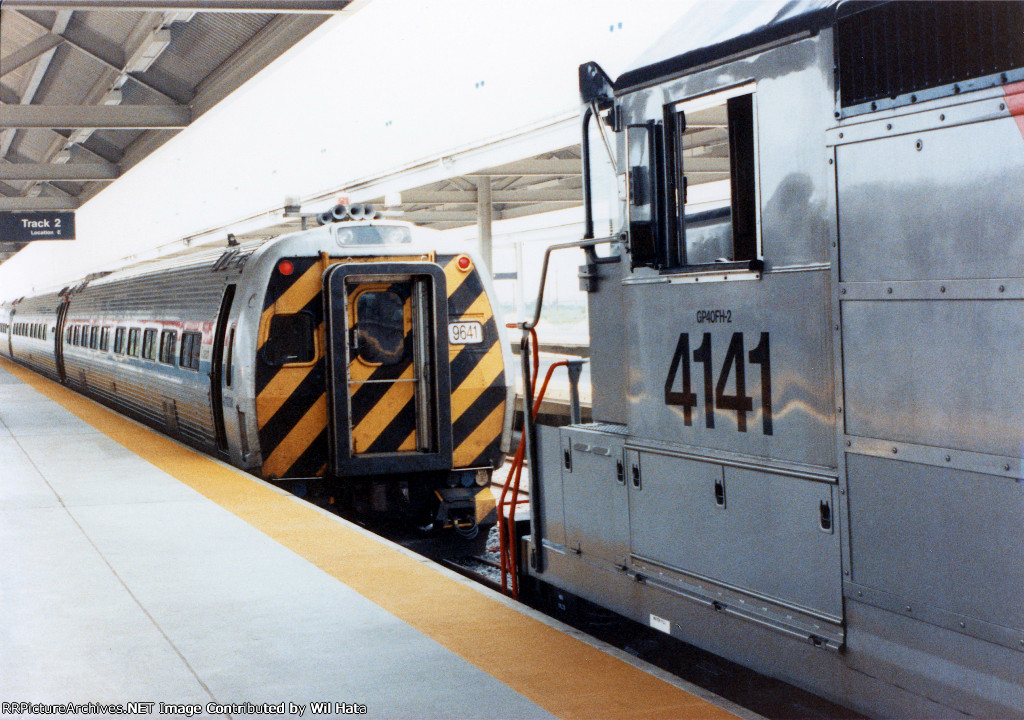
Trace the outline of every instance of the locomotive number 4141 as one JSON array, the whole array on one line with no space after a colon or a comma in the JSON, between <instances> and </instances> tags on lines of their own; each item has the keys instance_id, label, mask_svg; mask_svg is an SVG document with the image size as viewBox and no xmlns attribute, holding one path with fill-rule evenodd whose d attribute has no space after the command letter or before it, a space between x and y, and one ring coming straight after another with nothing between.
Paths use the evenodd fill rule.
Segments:
<instances>
[{"instance_id":1,"label":"locomotive number 4141","mask_svg":"<svg viewBox=\"0 0 1024 720\"><path fill-rule=\"evenodd\" d=\"M702 342L691 354L689 333L680 333L664 386L664 400L667 405L682 406L685 426L693 424L693 409L699 404L691 383L691 362L702 365L703 385L703 402L705 425L710 429L715 427L715 409L735 411L738 432L747 432L747 413L753 411L753 398L746 394L746 362L760 366L761 406L762 432L766 435L772 435L772 400L769 332L761 332L758 344L749 353L745 352L744 333L738 332L732 334L716 383L713 376L714 371L711 333L703 333ZM734 394L726 393L730 377L734 377ZM681 390L676 388L681 383Z\"/></svg>"}]
</instances>

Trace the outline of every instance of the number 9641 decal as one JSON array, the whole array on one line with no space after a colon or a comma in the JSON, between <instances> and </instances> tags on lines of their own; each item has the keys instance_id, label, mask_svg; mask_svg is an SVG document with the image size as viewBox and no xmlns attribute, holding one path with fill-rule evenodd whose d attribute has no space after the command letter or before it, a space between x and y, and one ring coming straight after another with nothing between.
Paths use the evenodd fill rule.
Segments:
<instances>
[{"instance_id":1,"label":"number 9641 decal","mask_svg":"<svg viewBox=\"0 0 1024 720\"><path fill-rule=\"evenodd\" d=\"M449 322L448 329L449 343L454 345L457 344L475 344L483 342L483 330L480 322L470 321L464 322Z\"/></svg>"},{"instance_id":2,"label":"number 9641 decal","mask_svg":"<svg viewBox=\"0 0 1024 720\"><path fill-rule=\"evenodd\" d=\"M715 427L715 409L732 411L736 413L736 424L738 432L747 432L747 413L753 412L754 398L746 394L746 362L760 367L762 433L766 435L773 435L773 425L770 350L770 337L768 332L761 332L755 347L746 353L744 333L733 333L725 351L716 383L714 376L716 354L722 351L713 347L712 333L704 332L698 347L691 352L690 333L680 333L664 385L664 400L667 405L682 406L685 426L693 425L693 409L698 407L698 399L691 380L691 361L702 366L703 410L705 426L710 429ZM729 395L725 390L731 376L734 380L735 393Z\"/></svg>"}]
</instances>

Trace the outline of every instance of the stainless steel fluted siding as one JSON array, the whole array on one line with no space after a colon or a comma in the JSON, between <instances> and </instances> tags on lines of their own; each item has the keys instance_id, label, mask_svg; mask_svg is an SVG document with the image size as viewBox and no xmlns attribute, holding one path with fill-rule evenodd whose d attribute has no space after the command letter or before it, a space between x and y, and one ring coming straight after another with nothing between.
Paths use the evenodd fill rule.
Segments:
<instances>
[{"instance_id":1,"label":"stainless steel fluted siding","mask_svg":"<svg viewBox=\"0 0 1024 720\"><path fill-rule=\"evenodd\" d=\"M115 327L158 327L167 321L204 323L204 340L210 340L228 278L225 273L211 270L212 264L220 252L194 262L165 271L119 278L105 278L73 296L67 324L94 323L111 328L109 352L65 345L65 369L70 387L94 394L113 406L170 431L163 403L173 400L177 413L177 435L187 442L211 449L215 448L215 434L210 397L209 360L202 361L198 371L183 370L157 362L112 354ZM179 328L178 341L180 349L181 333Z\"/></svg>"},{"instance_id":2,"label":"stainless steel fluted siding","mask_svg":"<svg viewBox=\"0 0 1024 720\"><path fill-rule=\"evenodd\" d=\"M46 340L23 335L12 335L11 342L15 358L34 370L54 379L58 377L54 355L53 327L56 323L57 310L62 300L55 292L25 299L16 306L11 323L36 323L47 325Z\"/></svg>"}]
</instances>

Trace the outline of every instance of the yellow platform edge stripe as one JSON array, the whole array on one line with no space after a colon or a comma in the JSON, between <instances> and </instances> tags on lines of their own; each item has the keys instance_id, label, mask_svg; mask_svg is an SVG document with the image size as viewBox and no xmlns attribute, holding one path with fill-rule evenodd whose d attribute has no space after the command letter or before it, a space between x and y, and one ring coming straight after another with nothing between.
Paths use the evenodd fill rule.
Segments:
<instances>
[{"instance_id":1,"label":"yellow platform edge stripe","mask_svg":"<svg viewBox=\"0 0 1024 720\"><path fill-rule=\"evenodd\" d=\"M571 720L593 718L635 718L671 720L738 717L727 710L535 618L463 582L439 573L430 562L413 558L337 518L271 489L250 475L212 459L1 357L0 367L120 444L190 487L475 666L554 715Z\"/></svg>"}]
</instances>

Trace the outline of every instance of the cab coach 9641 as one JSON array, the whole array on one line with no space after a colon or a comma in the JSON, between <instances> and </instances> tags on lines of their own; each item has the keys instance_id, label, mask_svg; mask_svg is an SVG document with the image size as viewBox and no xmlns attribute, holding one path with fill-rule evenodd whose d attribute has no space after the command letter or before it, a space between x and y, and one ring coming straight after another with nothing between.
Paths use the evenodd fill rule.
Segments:
<instances>
[{"instance_id":1,"label":"cab coach 9641","mask_svg":"<svg viewBox=\"0 0 1024 720\"><path fill-rule=\"evenodd\" d=\"M350 219L368 214L363 206L339 207L321 217L325 226L256 243L191 252L93 276L57 291L20 298L0 309L0 354L263 478L350 504L358 511L473 532L478 522L494 518L489 476L502 461L511 418L513 388L506 380L508 346L503 325L496 319L492 282L475 255L461 246L444 249L422 237L433 232L394 222Z\"/></svg>"}]
</instances>

